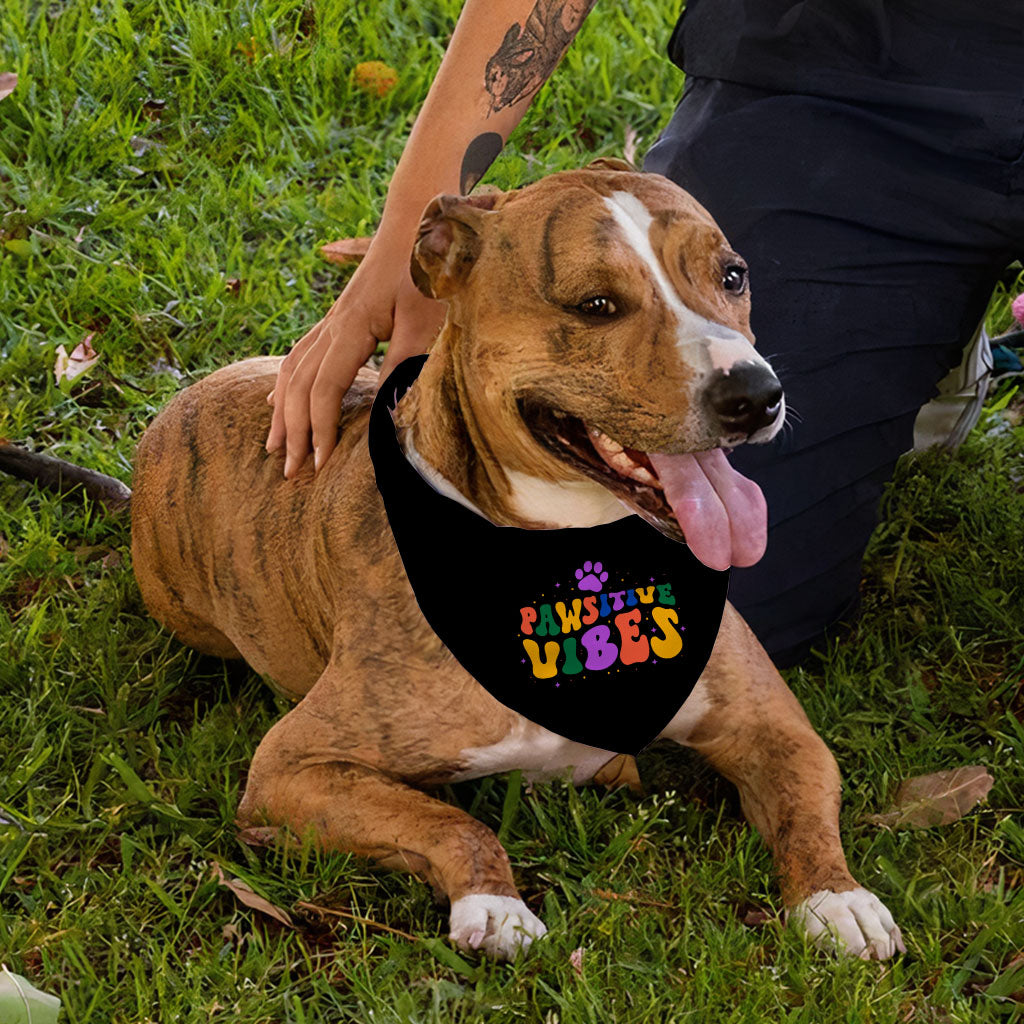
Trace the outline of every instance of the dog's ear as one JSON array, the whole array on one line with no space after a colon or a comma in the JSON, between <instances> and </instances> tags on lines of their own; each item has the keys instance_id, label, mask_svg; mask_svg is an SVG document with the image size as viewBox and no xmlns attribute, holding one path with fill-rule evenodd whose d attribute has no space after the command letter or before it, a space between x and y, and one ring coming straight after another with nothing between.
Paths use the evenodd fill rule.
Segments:
<instances>
[{"instance_id":1,"label":"dog's ear","mask_svg":"<svg viewBox=\"0 0 1024 1024\"><path fill-rule=\"evenodd\" d=\"M504 198L504 194L496 191L467 197L450 195L441 195L432 200L425 210L420 224L418 238L413 250L410 271L414 284L428 297L442 299L451 296L463 283L480 252L485 221Z\"/></svg>"},{"instance_id":2,"label":"dog's ear","mask_svg":"<svg viewBox=\"0 0 1024 1024\"><path fill-rule=\"evenodd\" d=\"M586 170L627 172L637 173L637 169L629 162L618 158L608 157L602 157L593 161L584 168Z\"/></svg>"}]
</instances>

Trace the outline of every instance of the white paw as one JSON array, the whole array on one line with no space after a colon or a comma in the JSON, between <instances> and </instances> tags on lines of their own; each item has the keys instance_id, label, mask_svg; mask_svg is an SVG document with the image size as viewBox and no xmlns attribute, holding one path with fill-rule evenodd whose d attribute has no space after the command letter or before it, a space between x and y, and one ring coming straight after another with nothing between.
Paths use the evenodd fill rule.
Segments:
<instances>
[{"instance_id":1,"label":"white paw","mask_svg":"<svg viewBox=\"0 0 1024 1024\"><path fill-rule=\"evenodd\" d=\"M792 909L787 917L820 948L839 951L865 959L887 959L905 950L900 931L888 909L875 895L861 887L841 893L825 890L815 893Z\"/></svg>"},{"instance_id":2,"label":"white paw","mask_svg":"<svg viewBox=\"0 0 1024 1024\"><path fill-rule=\"evenodd\" d=\"M497 959L513 960L520 951L526 952L534 939L546 934L546 927L519 898L486 894L470 894L457 900L451 905L450 920L450 938L462 951L480 950Z\"/></svg>"}]
</instances>

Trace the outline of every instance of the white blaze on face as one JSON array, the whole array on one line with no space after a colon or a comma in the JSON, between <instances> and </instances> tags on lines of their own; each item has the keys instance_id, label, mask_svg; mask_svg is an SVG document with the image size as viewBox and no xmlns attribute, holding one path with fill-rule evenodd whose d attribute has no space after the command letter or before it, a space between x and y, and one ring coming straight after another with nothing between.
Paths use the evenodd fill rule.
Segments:
<instances>
[{"instance_id":1,"label":"white blaze on face","mask_svg":"<svg viewBox=\"0 0 1024 1024\"><path fill-rule=\"evenodd\" d=\"M734 365L741 362L752 363L767 367L767 363L756 351L747 338L734 329L704 318L685 305L673 286L650 242L650 232L653 216L638 197L626 191L617 191L603 200L622 231L625 240L648 269L663 303L675 315L677 347L685 363L702 375L718 370L727 374Z\"/></svg>"}]
</instances>

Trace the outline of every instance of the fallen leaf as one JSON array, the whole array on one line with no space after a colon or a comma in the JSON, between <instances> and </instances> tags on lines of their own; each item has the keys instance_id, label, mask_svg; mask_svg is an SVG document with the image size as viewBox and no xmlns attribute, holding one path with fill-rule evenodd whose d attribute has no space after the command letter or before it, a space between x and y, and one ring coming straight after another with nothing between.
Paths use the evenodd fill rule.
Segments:
<instances>
[{"instance_id":1,"label":"fallen leaf","mask_svg":"<svg viewBox=\"0 0 1024 1024\"><path fill-rule=\"evenodd\" d=\"M268 848L274 846L277 842L282 830L275 826L253 826L238 830L237 838L247 845L255 847L264 847Z\"/></svg>"},{"instance_id":2,"label":"fallen leaf","mask_svg":"<svg viewBox=\"0 0 1024 1024\"><path fill-rule=\"evenodd\" d=\"M319 249L321 256L331 262L341 264L356 263L360 262L367 252L373 237L357 237L343 239L326 244Z\"/></svg>"},{"instance_id":3,"label":"fallen leaf","mask_svg":"<svg viewBox=\"0 0 1024 1024\"><path fill-rule=\"evenodd\" d=\"M387 94L398 83L398 73L394 68L380 61L370 61L357 64L353 72L353 82L358 88L381 97Z\"/></svg>"},{"instance_id":4,"label":"fallen leaf","mask_svg":"<svg viewBox=\"0 0 1024 1024\"><path fill-rule=\"evenodd\" d=\"M0 73L0 100L4 99L12 93L17 86L18 78L17 74L9 72Z\"/></svg>"},{"instance_id":5,"label":"fallen leaf","mask_svg":"<svg viewBox=\"0 0 1024 1024\"><path fill-rule=\"evenodd\" d=\"M22 976L9 971L5 965L0 965L0 1020L5 1024L57 1024L61 1003L60 998L36 989Z\"/></svg>"},{"instance_id":6,"label":"fallen leaf","mask_svg":"<svg viewBox=\"0 0 1024 1024\"><path fill-rule=\"evenodd\" d=\"M632 165L636 167L636 148L638 136L637 132L632 126L627 124L625 129L624 156L625 160Z\"/></svg>"},{"instance_id":7,"label":"fallen leaf","mask_svg":"<svg viewBox=\"0 0 1024 1024\"><path fill-rule=\"evenodd\" d=\"M108 569L114 569L120 567L123 561L121 553L116 550L111 550L102 558L101 562L102 566Z\"/></svg>"},{"instance_id":8,"label":"fallen leaf","mask_svg":"<svg viewBox=\"0 0 1024 1024\"><path fill-rule=\"evenodd\" d=\"M74 349L69 356L63 345L58 346L54 367L55 381L59 385L63 382L70 383L90 369L97 362L100 357L91 344L92 340L95 336L95 332L91 332Z\"/></svg>"},{"instance_id":9,"label":"fallen leaf","mask_svg":"<svg viewBox=\"0 0 1024 1024\"><path fill-rule=\"evenodd\" d=\"M219 864L214 864L214 873L219 884L229 889L242 904L273 918L288 927L294 928L295 926L289 914L252 890L250 886L243 880L226 876Z\"/></svg>"},{"instance_id":10,"label":"fallen leaf","mask_svg":"<svg viewBox=\"0 0 1024 1024\"><path fill-rule=\"evenodd\" d=\"M949 824L962 818L968 811L985 798L992 787L994 780L987 770L980 766L965 766L960 768L928 774L903 781L898 788L891 807L883 813L869 816L867 821L887 827L929 827Z\"/></svg>"},{"instance_id":11,"label":"fallen leaf","mask_svg":"<svg viewBox=\"0 0 1024 1024\"><path fill-rule=\"evenodd\" d=\"M577 977L583 977L583 961L584 949L578 946L570 955L570 964L577 976Z\"/></svg>"},{"instance_id":12,"label":"fallen leaf","mask_svg":"<svg viewBox=\"0 0 1024 1024\"><path fill-rule=\"evenodd\" d=\"M741 922L746 926L752 928L761 927L768 923L771 919L771 915L762 909L758 908L746 909Z\"/></svg>"}]
</instances>

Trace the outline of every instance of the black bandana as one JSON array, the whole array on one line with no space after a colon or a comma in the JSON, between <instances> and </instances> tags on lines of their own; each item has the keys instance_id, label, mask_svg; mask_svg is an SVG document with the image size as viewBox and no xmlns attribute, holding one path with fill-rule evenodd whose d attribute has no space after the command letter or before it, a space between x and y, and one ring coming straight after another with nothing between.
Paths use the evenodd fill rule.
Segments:
<instances>
[{"instance_id":1,"label":"black bandana","mask_svg":"<svg viewBox=\"0 0 1024 1024\"><path fill-rule=\"evenodd\" d=\"M424 617L459 663L501 703L534 722L569 739L620 753L635 754L661 732L686 700L708 660L721 622L730 574L700 564L686 545L670 540L635 515L596 527L531 530L498 526L436 490L408 463L397 438L391 411L418 376L426 357L415 357L400 364L380 388L371 412L369 443L377 484L407 574Z\"/></svg>"}]
</instances>

